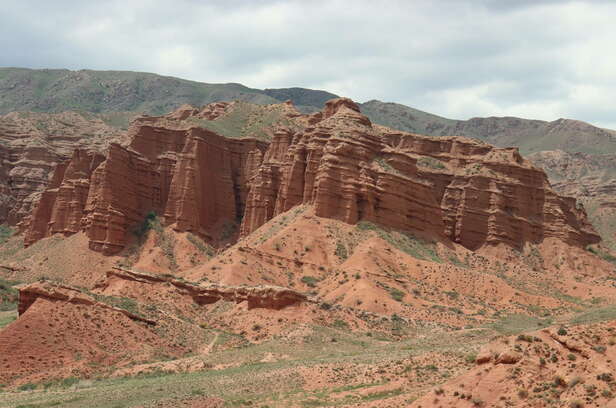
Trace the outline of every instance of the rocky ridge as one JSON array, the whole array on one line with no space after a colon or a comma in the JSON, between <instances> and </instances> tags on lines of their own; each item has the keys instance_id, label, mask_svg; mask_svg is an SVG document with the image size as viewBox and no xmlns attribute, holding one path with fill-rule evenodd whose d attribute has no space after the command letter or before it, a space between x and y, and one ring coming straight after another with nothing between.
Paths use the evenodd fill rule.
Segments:
<instances>
[{"instance_id":1,"label":"rocky ridge","mask_svg":"<svg viewBox=\"0 0 616 408\"><path fill-rule=\"evenodd\" d=\"M75 183L73 172L65 174L38 203L26 232L27 244L58 231L70 233L77 219L89 238L91 248L108 253L118 252L126 245L130 232L151 212L164 216L164 223L179 231L190 231L216 244L221 227L241 222L240 235L246 236L273 217L300 204L313 205L317 216L336 219L352 224L364 221L411 232L438 240L450 240L471 249L503 243L516 249L552 236L574 246L585 246L599 241L582 208L577 206L574 199L560 196L551 189L545 173L520 156L516 148L496 148L475 140L458 137L435 138L396 131L372 123L350 99L340 98L329 101L321 112L301 116L290 104L270 105L256 109L244 103L218 103L199 109L186 106L171 114L160 117L142 117L134 121L128 132L128 145L112 144L105 158L91 173L86 201L74 200L75 205L65 206L63 199L52 202L53 188L73 192ZM237 130L224 136L209 129L222 129L225 125ZM259 128L259 137L247 130ZM234 134L242 137L238 139L227 137Z\"/></svg>"},{"instance_id":2,"label":"rocky ridge","mask_svg":"<svg viewBox=\"0 0 616 408\"><path fill-rule=\"evenodd\" d=\"M560 150L536 152L528 157L534 164L544 169L550 178L553 188L561 194L574 197L585 206L590 220L602 237L604 246L608 247L612 250L616 250L616 201L614 197L616 193L616 154L606 154L570 153Z\"/></svg>"},{"instance_id":3,"label":"rocky ridge","mask_svg":"<svg viewBox=\"0 0 616 408\"><path fill-rule=\"evenodd\" d=\"M111 142L123 138L121 129L108 125L100 118L93 115L70 112L55 114L31 113L20 113L14 112L0 117L0 158L0 222L15 225L31 212L33 203L37 201L39 193L48 186L49 177L56 165L70 158L76 148L90 153L104 152Z\"/></svg>"}]
</instances>

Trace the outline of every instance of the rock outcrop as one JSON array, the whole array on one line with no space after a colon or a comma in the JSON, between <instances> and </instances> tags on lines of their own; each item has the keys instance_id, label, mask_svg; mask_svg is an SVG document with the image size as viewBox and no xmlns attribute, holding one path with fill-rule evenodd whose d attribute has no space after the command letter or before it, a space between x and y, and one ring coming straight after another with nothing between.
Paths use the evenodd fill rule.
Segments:
<instances>
[{"instance_id":1,"label":"rock outcrop","mask_svg":"<svg viewBox=\"0 0 616 408\"><path fill-rule=\"evenodd\" d=\"M336 219L352 224L365 221L438 239L452 240L470 249L503 243L520 250L527 242L537 243L548 237L556 237L572 245L582 246L599 241L582 208L577 206L574 199L557 195L551 188L544 173L522 158L516 148L497 148L475 140L459 137L436 138L395 131L372 123L351 99L339 98L328 102L323 111L310 115L301 115L288 104L256 107L242 103L217 103L198 109L186 105L164 117L143 117L135 120L128 132L129 145L112 144L104 161L92 169L85 206L65 204L67 199L53 201L47 197L58 193L47 191L31 219L28 243L55 232L70 233L80 223L95 250L113 254L123 248L131 231L150 212L164 216L163 222L179 231L190 231L215 242L215 232L224 224L241 222L240 234L246 236L273 217L300 204L313 205L317 216Z\"/></svg>"},{"instance_id":2,"label":"rock outcrop","mask_svg":"<svg viewBox=\"0 0 616 408\"><path fill-rule=\"evenodd\" d=\"M614 197L616 193L616 154L569 153L561 150L539 152L528 156L529 160L546 171L553 187L560 194L575 197L579 202L583 203L588 212L589 218L603 239L603 244L613 250L616 249L616 231L615 227L616 213L616 201Z\"/></svg>"},{"instance_id":3,"label":"rock outcrop","mask_svg":"<svg viewBox=\"0 0 616 408\"><path fill-rule=\"evenodd\" d=\"M177 290L191 297L195 304L204 305L224 301L237 303L246 302L248 310L256 308L263 308L277 310L290 306L308 302L307 296L300 292L287 288L271 285L249 286L236 286L213 284L204 284L198 285L166 276L152 275L119 268L115 268L107 272L107 279L96 285L95 289L102 292L111 285L115 278L126 281L135 281L147 285L165 284L173 286Z\"/></svg>"},{"instance_id":4,"label":"rock outcrop","mask_svg":"<svg viewBox=\"0 0 616 408\"><path fill-rule=\"evenodd\" d=\"M484 347L475 360L477 366L439 386L409 405L414 408L435 406L444 407L495 407L499 406L536 407L547 406L543 392L549 389L551 401L550 406L559 407L613 407L616 403L613 393L616 350L612 345L612 333L616 328L613 321L559 328L554 327L506 338L498 338Z\"/></svg>"},{"instance_id":5,"label":"rock outcrop","mask_svg":"<svg viewBox=\"0 0 616 408\"><path fill-rule=\"evenodd\" d=\"M24 239L24 244L28 245L44 237L57 233L69 235L80 231L82 227L81 222L83 217L90 184L90 178L93 172L104 159L103 155L96 153L89 153L76 149L71 159L60 163L56 167L47 189L43 192L30 217L26 219L24 223L27 227Z\"/></svg>"},{"instance_id":6,"label":"rock outcrop","mask_svg":"<svg viewBox=\"0 0 616 408\"><path fill-rule=\"evenodd\" d=\"M112 143L103 160L95 160L89 168L89 180L76 183L72 174L63 177L63 168L83 167L81 154L76 153L70 162L59 166L57 172L58 186L52 184L39 201L28 223L26 245L57 232L70 233L77 225L86 232L92 249L106 253L116 253L124 247L131 233L152 212L164 217L166 223L181 231L191 231L212 241L215 230L223 225L236 224L241 217L248 191L246 181L259 164L267 147L266 143L250 137L238 139L224 137L195 124L216 119L237 106L229 103L215 103L200 110L185 106L165 117L142 117L135 120L129 129L127 138L130 142L126 144ZM64 206L65 200L56 200L54 196L69 189L67 185L79 185L79 204ZM57 214L68 220L69 227L58 221Z\"/></svg>"},{"instance_id":7,"label":"rock outcrop","mask_svg":"<svg viewBox=\"0 0 616 408\"><path fill-rule=\"evenodd\" d=\"M95 115L82 115L75 112L68 112L57 114L14 112L0 117L0 190L0 223L17 224L29 215L40 194L48 185L50 176L54 171L56 165L70 158L76 148L89 153L104 152L110 142L121 139L122 131L105 123Z\"/></svg>"},{"instance_id":8,"label":"rock outcrop","mask_svg":"<svg viewBox=\"0 0 616 408\"><path fill-rule=\"evenodd\" d=\"M133 320L144 322L154 326L156 322L135 314L127 310L112 306L98 301L93 297L77 289L67 286L43 281L23 286L19 290L19 295L18 312L21 317L38 299L42 298L52 302L57 301L90 306L104 309L122 314Z\"/></svg>"},{"instance_id":9,"label":"rock outcrop","mask_svg":"<svg viewBox=\"0 0 616 408\"><path fill-rule=\"evenodd\" d=\"M277 134L265 155L263 163L253 179L241 231L244 236L251 233L266 220L299 204L314 205L316 215L354 223L363 220L398 229L440 237L444 236L471 249L477 249L483 245L504 243L519 249L527 242L539 242L548 237L557 237L572 245L582 246L599 241L582 208L577 207L574 199L557 195L551 188L544 173L522 158L516 148L498 148L470 139L458 137L433 138L395 131L371 124L352 101L345 99L329 101L323 112L312 115L306 128L291 135ZM281 146L288 146L285 154Z\"/></svg>"}]
</instances>

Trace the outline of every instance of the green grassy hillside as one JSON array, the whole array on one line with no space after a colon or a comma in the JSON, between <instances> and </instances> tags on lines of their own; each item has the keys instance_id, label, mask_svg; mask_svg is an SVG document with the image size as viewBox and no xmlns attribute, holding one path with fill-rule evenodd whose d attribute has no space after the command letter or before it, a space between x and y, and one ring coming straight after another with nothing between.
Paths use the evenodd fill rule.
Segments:
<instances>
[{"instance_id":1,"label":"green grassy hillside","mask_svg":"<svg viewBox=\"0 0 616 408\"><path fill-rule=\"evenodd\" d=\"M123 71L107 71L50 69L0 68L0 114L16 111L57 112L76 110L96 113L117 112L143 112L156 115L166 113L185 103L198 106L217 101L240 100L260 104L278 103L282 100L291 99L298 105L304 106L309 110L321 108L325 100L336 96L327 92L298 88L287 90L272 90L264 91L233 83L225 84L210 84L147 73ZM280 96L280 99L267 93Z\"/></svg>"}]
</instances>

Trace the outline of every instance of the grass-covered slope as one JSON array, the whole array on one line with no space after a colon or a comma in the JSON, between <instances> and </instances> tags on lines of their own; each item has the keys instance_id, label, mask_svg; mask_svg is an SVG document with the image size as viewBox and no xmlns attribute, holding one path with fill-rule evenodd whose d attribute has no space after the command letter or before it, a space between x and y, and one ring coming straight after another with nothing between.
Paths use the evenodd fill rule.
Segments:
<instances>
[{"instance_id":1,"label":"grass-covered slope","mask_svg":"<svg viewBox=\"0 0 616 408\"><path fill-rule=\"evenodd\" d=\"M241 100L259 104L277 103L282 100L291 99L298 105L322 108L324 98L329 99L336 96L325 92L298 88L292 90L281 90L280 96L276 90L263 91L235 83L221 84L210 84L147 73L124 71L109 71L50 69L0 68L0 114L15 111L58 112L69 110L89 111L95 113L132 111L153 114L164 114L186 103L197 106L217 101Z\"/></svg>"},{"instance_id":2,"label":"grass-covered slope","mask_svg":"<svg viewBox=\"0 0 616 408\"><path fill-rule=\"evenodd\" d=\"M474 118L467 120L454 120L441 117L399 104L382 102L374 100L361 104L361 111L375 123L410 132L435 136L457 135L476 138L498 146L506 147L513 146L519 147L521 152L525 154L541 151L559 149L570 153L581 152L595 154L612 153L616 152L616 130L602 129L581 121L566 119L559 119L551 122L510 117L498 117Z\"/></svg>"}]
</instances>

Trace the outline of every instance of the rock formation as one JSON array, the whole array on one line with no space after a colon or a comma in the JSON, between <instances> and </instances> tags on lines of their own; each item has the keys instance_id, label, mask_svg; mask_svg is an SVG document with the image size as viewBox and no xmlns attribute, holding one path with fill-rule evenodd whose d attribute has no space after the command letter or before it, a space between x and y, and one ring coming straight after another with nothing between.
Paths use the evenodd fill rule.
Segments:
<instances>
[{"instance_id":1,"label":"rock formation","mask_svg":"<svg viewBox=\"0 0 616 408\"><path fill-rule=\"evenodd\" d=\"M535 165L544 169L548 175L554 190L561 194L574 197L586 207L590 220L602 237L604 245L616 250L616 202L614 198L616 191L616 181L614 177L616 166L616 154L570 153L560 150L536 152L528 157Z\"/></svg>"},{"instance_id":2,"label":"rock formation","mask_svg":"<svg viewBox=\"0 0 616 408\"><path fill-rule=\"evenodd\" d=\"M213 284L197 285L166 276L157 276L119 268L115 268L107 272L107 279L95 286L95 289L104 293L106 289L114 285L114 280L127 281L135 281L147 285L163 284L170 285L178 291L189 295L193 302L199 305L211 304L219 301L223 301L239 303L246 302L248 310L255 308L263 308L277 310L290 306L308 302L307 296L297 291L282 287L269 285L255 286L234 286Z\"/></svg>"},{"instance_id":3,"label":"rock formation","mask_svg":"<svg viewBox=\"0 0 616 408\"><path fill-rule=\"evenodd\" d=\"M575 199L559 196L551 189L544 173L522 158L515 148L496 148L478 141L457 137L433 138L395 131L371 124L352 101L345 99L329 101L322 113L312 115L306 128L290 136L277 134L265 156L264 161L252 181L241 233L246 235L258 228L264 221L299 204L314 204L316 215L354 223L364 220L393 228L449 238L471 249L487 244L505 243L519 249L527 242L539 242L548 237L557 237L573 245L586 245L600 240L588 222L584 210L575 206ZM289 145L286 153L278 146Z\"/></svg>"},{"instance_id":4,"label":"rock formation","mask_svg":"<svg viewBox=\"0 0 616 408\"><path fill-rule=\"evenodd\" d=\"M76 289L71 287L43 281L24 286L19 289L19 295L18 314L23 315L40 297L49 301L58 301L100 308L122 314L133 320L144 322L151 325L156 325L154 321L144 318L124 309L118 308L96 300L95 298Z\"/></svg>"},{"instance_id":5,"label":"rock formation","mask_svg":"<svg viewBox=\"0 0 616 408\"><path fill-rule=\"evenodd\" d=\"M19 113L15 112L0 117L0 191L0 223L17 224L30 213L40 194L48 184L50 175L57 164L70 158L76 148L88 153L103 152L111 141L120 139L122 133L120 129L110 126L94 115L84 115L74 112L68 112L57 114L31 113Z\"/></svg>"},{"instance_id":6,"label":"rock formation","mask_svg":"<svg viewBox=\"0 0 616 408\"><path fill-rule=\"evenodd\" d=\"M185 106L165 117L142 117L135 120L128 132L128 144L112 143L104 159L96 166L90 166L89 182L79 182L86 198L85 205L72 205L62 210L63 200L54 200L58 186L52 184L36 205L26 232L26 245L57 232L71 232L70 228L63 228L64 224L56 219L58 213L71 221L71 226L77 225L77 219L90 240L90 248L107 253L115 253L124 247L131 232L152 212L164 217L167 223L182 231L191 231L211 239L214 228L227 223L235 224L241 217L247 193L247 178L259 163L267 144L253 138L233 139L224 137L196 125L194 121L208 121L225 114L231 104L220 103L206 106L202 111ZM61 192L66 184L75 185L72 174L63 176L62 167L72 168L80 166L81 155L76 153L69 163L61 165L57 171Z\"/></svg>"},{"instance_id":7,"label":"rock formation","mask_svg":"<svg viewBox=\"0 0 616 408\"><path fill-rule=\"evenodd\" d=\"M110 254L123 248L131 231L150 211L164 216L164 223L180 231L191 231L211 241L222 224L242 221L241 236L249 234L274 216L301 204L313 205L317 216L336 219L352 224L365 221L438 239L452 240L470 249L503 243L518 249L528 242L537 243L548 237L555 237L572 245L583 246L599 241L582 208L577 207L574 199L557 195L550 187L545 174L520 156L516 148L496 148L482 142L460 137L435 138L396 131L372 124L352 100L341 98L328 101L323 111L310 115L301 115L288 104L257 107L243 103L216 103L199 110L186 105L164 117L143 117L135 120L128 132L129 145L112 144L103 162L93 168L89 183L81 182L79 191L62 185L76 185L71 174L59 183L63 198L53 200L55 185L40 200L29 224L28 243L56 232L71 233L80 223L90 240L90 247ZM67 168L84 168L84 164L69 163ZM89 190L85 206L81 205L85 190ZM270 143L258 140L271 137ZM84 161L78 154L73 160Z\"/></svg>"}]
</instances>

